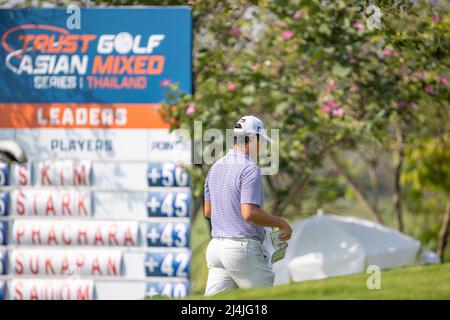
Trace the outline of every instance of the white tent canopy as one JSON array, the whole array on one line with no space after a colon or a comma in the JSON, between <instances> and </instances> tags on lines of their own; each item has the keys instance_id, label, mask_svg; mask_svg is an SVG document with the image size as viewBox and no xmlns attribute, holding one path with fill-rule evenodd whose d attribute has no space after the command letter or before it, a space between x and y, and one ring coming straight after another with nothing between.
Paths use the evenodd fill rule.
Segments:
<instances>
[{"instance_id":1,"label":"white tent canopy","mask_svg":"<svg viewBox=\"0 0 450 320\"><path fill-rule=\"evenodd\" d=\"M274 264L273 268L275 273L275 284L282 284L301 281L355 273L364 272L369 265L378 265L381 269L386 268L398 267L415 263L420 246L418 241L397 231L375 223L361 219L324 214L321 212L310 218L293 223L293 234L285 258Z\"/></svg>"}]
</instances>

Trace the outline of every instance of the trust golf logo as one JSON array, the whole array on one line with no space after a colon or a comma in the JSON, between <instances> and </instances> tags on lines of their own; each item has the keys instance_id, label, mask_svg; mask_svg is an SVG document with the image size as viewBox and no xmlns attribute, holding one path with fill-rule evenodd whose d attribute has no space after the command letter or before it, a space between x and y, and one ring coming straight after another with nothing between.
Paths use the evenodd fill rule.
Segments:
<instances>
[{"instance_id":1,"label":"trust golf logo","mask_svg":"<svg viewBox=\"0 0 450 320\"><path fill-rule=\"evenodd\" d=\"M19 76L32 76L34 89L80 89L86 87L90 89L147 89L148 76L163 74L166 56L154 53L165 39L165 34L132 34L128 32L120 32L116 34L79 34L58 26L42 24L25 24L10 28L1 35L1 43L5 58L4 62L9 71ZM71 27L75 28L78 22L75 18L71 23Z\"/></svg>"},{"instance_id":2,"label":"trust golf logo","mask_svg":"<svg viewBox=\"0 0 450 320\"><path fill-rule=\"evenodd\" d=\"M75 73L83 75L87 73L87 68L88 56L83 54L88 50L90 43L97 37L94 35L76 35L72 34L66 29L50 25L28 24L14 27L6 31L2 36L1 40L3 49L9 54L6 57L5 64L10 71L17 74L53 74L64 73L66 74ZM61 53L61 57L56 55Z\"/></svg>"}]
</instances>

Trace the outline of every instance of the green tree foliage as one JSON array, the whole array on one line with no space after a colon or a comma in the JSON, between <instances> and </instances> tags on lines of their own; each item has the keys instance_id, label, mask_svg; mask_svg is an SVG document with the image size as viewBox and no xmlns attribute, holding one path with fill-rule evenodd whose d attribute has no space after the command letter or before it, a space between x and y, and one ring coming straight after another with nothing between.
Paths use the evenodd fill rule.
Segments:
<instances>
[{"instance_id":1,"label":"green tree foliage","mask_svg":"<svg viewBox=\"0 0 450 320\"><path fill-rule=\"evenodd\" d=\"M275 1L255 3L250 2L228 1L213 4L207 1L192 1L195 23L194 67L196 96L186 96L175 91L168 100L175 105L168 109L167 117L171 119L175 128L178 124L192 129L194 120L202 121L205 127L229 129L241 115L253 113L262 117L273 128L281 128L281 174L277 177L270 177L275 190L271 195L280 199L298 191L297 185L310 182L312 172L322 164L328 153L355 149L358 144L390 148L397 142L391 130L396 123L406 135L415 133L436 135L435 123L428 124L429 132L424 133L423 125L434 121L427 118L430 112L444 120L448 110L448 45L449 41L448 14L432 11L430 5L424 2L401 7L379 2L383 15L380 29L369 29L363 1L350 5L348 1Z\"/></svg>"}]
</instances>

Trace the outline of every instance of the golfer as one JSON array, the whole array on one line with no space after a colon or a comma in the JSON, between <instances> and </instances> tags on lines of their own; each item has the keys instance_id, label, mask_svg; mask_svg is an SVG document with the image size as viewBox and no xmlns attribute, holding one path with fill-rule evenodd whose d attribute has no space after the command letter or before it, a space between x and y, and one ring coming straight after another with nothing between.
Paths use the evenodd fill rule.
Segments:
<instances>
[{"instance_id":1,"label":"golfer","mask_svg":"<svg viewBox=\"0 0 450 320\"><path fill-rule=\"evenodd\" d=\"M205 183L205 199L204 212L206 217L211 219L213 239L209 243L206 254L207 265L209 271L205 294L207 296L237 288L251 288L273 286L274 274L269 266L269 258L264 252L262 245L265 235L264 227L279 227L281 232L280 240L290 240L292 229L285 220L267 213L263 210L263 183L260 169L250 156L253 150L259 151L260 140L264 139L268 142L272 141L266 134L262 121L254 116L244 116L236 124L234 130L234 147L222 158L217 161L209 170Z\"/></svg>"}]
</instances>

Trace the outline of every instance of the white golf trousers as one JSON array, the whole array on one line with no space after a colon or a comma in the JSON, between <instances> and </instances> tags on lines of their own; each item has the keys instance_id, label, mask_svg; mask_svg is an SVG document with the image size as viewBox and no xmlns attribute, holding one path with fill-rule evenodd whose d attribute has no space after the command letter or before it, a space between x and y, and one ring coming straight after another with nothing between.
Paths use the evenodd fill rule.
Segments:
<instances>
[{"instance_id":1,"label":"white golf trousers","mask_svg":"<svg viewBox=\"0 0 450 320\"><path fill-rule=\"evenodd\" d=\"M205 292L205 296L210 296L225 291L237 288L249 289L247 288L266 287L273 286L274 278L274 274L268 264L268 259L264 254L261 242L253 239L243 238L245 239L229 238L213 238L207 247L206 256L209 273Z\"/></svg>"}]
</instances>

